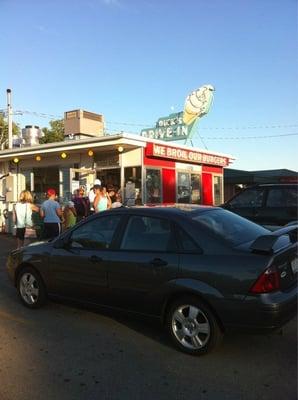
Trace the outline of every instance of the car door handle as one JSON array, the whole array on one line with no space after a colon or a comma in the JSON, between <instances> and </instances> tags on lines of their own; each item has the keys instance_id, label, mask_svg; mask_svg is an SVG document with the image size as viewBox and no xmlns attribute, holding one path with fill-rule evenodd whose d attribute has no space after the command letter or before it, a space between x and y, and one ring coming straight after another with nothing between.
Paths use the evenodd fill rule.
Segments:
<instances>
[{"instance_id":1,"label":"car door handle","mask_svg":"<svg viewBox=\"0 0 298 400\"><path fill-rule=\"evenodd\" d=\"M102 258L95 255L93 255L89 257L89 261L94 262L92 263L97 263L103 261L103 260Z\"/></svg>"},{"instance_id":2,"label":"car door handle","mask_svg":"<svg viewBox=\"0 0 298 400\"><path fill-rule=\"evenodd\" d=\"M159 258L153 258L155 259L151 260L150 264L154 266L155 267L160 267L168 265L168 262Z\"/></svg>"}]
</instances>

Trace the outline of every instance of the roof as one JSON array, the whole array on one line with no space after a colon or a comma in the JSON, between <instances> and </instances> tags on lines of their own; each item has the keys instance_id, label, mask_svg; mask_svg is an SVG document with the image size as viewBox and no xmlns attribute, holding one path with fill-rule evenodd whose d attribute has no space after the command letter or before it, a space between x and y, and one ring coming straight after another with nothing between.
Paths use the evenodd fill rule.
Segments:
<instances>
[{"instance_id":1,"label":"roof","mask_svg":"<svg viewBox=\"0 0 298 400\"><path fill-rule=\"evenodd\" d=\"M192 151L196 150L207 154L230 158L228 159L233 160L235 159L231 155L215 152L178 144L173 142L167 142L160 140L146 138L139 135L121 132L121 133L113 135L108 135L99 137L76 140L72 140L38 145L34 146L28 146L19 148L7 149L0 151L0 160L9 160L17 156L36 155L46 153L52 153L64 151L73 151L91 148L109 147L114 148L121 145L129 149L140 147L146 147L146 143L156 143L165 146L173 146Z\"/></svg>"},{"instance_id":2,"label":"roof","mask_svg":"<svg viewBox=\"0 0 298 400\"><path fill-rule=\"evenodd\" d=\"M244 184L270 183L277 183L281 181L286 181L282 179L289 178L289 180L298 180L298 173L295 171L287 169L281 169L261 170L251 171L239 170L228 168L224 169L224 175L225 183Z\"/></svg>"}]
</instances>

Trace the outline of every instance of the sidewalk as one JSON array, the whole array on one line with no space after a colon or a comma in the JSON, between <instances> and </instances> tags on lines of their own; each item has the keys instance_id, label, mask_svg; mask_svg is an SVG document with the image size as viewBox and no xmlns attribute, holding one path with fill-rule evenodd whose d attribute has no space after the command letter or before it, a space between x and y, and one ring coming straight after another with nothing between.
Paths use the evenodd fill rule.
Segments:
<instances>
[{"instance_id":1,"label":"sidewalk","mask_svg":"<svg viewBox=\"0 0 298 400\"><path fill-rule=\"evenodd\" d=\"M16 238L9 234L0 233L0 257L7 257L10 252L11 251L16 248Z\"/></svg>"}]
</instances>

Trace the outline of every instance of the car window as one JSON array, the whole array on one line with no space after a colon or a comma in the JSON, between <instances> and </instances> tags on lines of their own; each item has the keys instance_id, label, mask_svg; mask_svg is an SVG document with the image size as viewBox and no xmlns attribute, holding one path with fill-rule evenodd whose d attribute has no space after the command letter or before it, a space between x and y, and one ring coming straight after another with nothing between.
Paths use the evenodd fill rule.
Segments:
<instances>
[{"instance_id":1,"label":"car window","mask_svg":"<svg viewBox=\"0 0 298 400\"><path fill-rule=\"evenodd\" d=\"M267 200L267 206L270 207L282 207L284 203L284 191L280 188L274 188L269 190Z\"/></svg>"},{"instance_id":2,"label":"car window","mask_svg":"<svg viewBox=\"0 0 298 400\"><path fill-rule=\"evenodd\" d=\"M294 189L296 188L273 188L269 190L267 200L267 206L270 207L297 207L297 190Z\"/></svg>"},{"instance_id":3,"label":"car window","mask_svg":"<svg viewBox=\"0 0 298 400\"><path fill-rule=\"evenodd\" d=\"M82 248L89 249L107 249L110 247L112 240L120 221L121 216L107 216L94 219L80 226L71 233L70 243L72 247Z\"/></svg>"},{"instance_id":4,"label":"car window","mask_svg":"<svg viewBox=\"0 0 298 400\"><path fill-rule=\"evenodd\" d=\"M177 226L176 225L176 230L178 238L179 246L183 252L198 253L202 253L202 251L200 248L194 241L184 230Z\"/></svg>"},{"instance_id":5,"label":"car window","mask_svg":"<svg viewBox=\"0 0 298 400\"><path fill-rule=\"evenodd\" d=\"M264 191L263 189L259 189L255 188L257 189L247 189L240 193L239 194L239 195L234 198L229 202L230 206L235 207L241 208L244 207L261 207L263 201Z\"/></svg>"},{"instance_id":6,"label":"car window","mask_svg":"<svg viewBox=\"0 0 298 400\"><path fill-rule=\"evenodd\" d=\"M120 248L123 250L152 251L157 251L161 252L172 251L175 249L175 242L170 221L163 219L139 216L133 216L129 219Z\"/></svg>"},{"instance_id":7,"label":"car window","mask_svg":"<svg viewBox=\"0 0 298 400\"><path fill-rule=\"evenodd\" d=\"M292 187L294 188L287 188L285 191L285 203L286 207L298 207L298 191L296 186L296 188Z\"/></svg>"},{"instance_id":8,"label":"car window","mask_svg":"<svg viewBox=\"0 0 298 400\"><path fill-rule=\"evenodd\" d=\"M213 234L226 241L227 241L233 245L237 245L254 240L259 236L268 234L268 230L238 215L226 210L221 210L215 209L214 210L210 210L198 214L194 213L193 220L197 222L207 230Z\"/></svg>"}]
</instances>

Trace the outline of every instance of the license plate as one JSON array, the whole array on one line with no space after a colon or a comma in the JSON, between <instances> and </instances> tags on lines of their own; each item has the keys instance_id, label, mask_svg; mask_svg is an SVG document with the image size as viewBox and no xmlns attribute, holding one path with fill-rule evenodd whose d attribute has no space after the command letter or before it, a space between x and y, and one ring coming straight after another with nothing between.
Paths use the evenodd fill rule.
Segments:
<instances>
[{"instance_id":1,"label":"license plate","mask_svg":"<svg viewBox=\"0 0 298 400\"><path fill-rule=\"evenodd\" d=\"M295 259L291 261L291 267L294 274L296 274L298 270L298 257L296 258Z\"/></svg>"}]
</instances>

